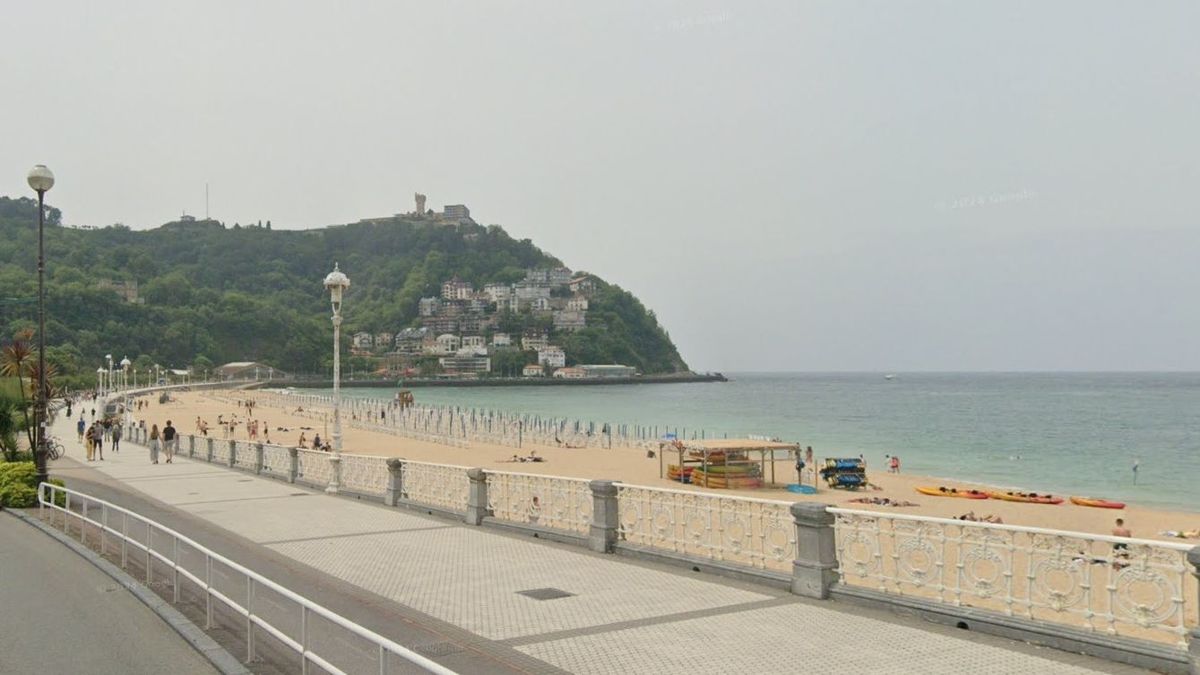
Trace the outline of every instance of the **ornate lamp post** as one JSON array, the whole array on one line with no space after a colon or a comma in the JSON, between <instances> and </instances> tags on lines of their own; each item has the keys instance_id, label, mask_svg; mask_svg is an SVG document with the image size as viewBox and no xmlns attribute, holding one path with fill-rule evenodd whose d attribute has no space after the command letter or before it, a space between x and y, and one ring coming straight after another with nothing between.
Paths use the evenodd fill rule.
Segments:
<instances>
[{"instance_id":1,"label":"ornate lamp post","mask_svg":"<svg viewBox=\"0 0 1200 675\"><path fill-rule=\"evenodd\" d=\"M335 269L324 278L324 287L329 290L332 308L332 319L334 338L334 370L333 377L334 399L333 454L330 461L333 465L332 478L326 492L336 493L340 486L340 467L342 444L340 417L340 328L342 321L341 310L344 291L351 285L348 277L339 270L336 262Z\"/></svg>"},{"instance_id":2,"label":"ornate lamp post","mask_svg":"<svg viewBox=\"0 0 1200 675\"><path fill-rule=\"evenodd\" d=\"M130 389L128 376L132 362L125 356L120 363L122 375L123 387L125 391L124 402L124 409L125 425L128 429L132 422L132 417L130 407L129 393Z\"/></svg>"},{"instance_id":3,"label":"ornate lamp post","mask_svg":"<svg viewBox=\"0 0 1200 675\"><path fill-rule=\"evenodd\" d=\"M97 368L98 386L98 394L100 398L104 397L105 393L104 379L105 371L103 367Z\"/></svg>"},{"instance_id":4,"label":"ornate lamp post","mask_svg":"<svg viewBox=\"0 0 1200 675\"><path fill-rule=\"evenodd\" d=\"M39 164L32 168L27 177L28 185L38 194L38 257L37 261L38 281L38 391L35 403L35 418L36 422L34 451L36 481L40 484L48 479L45 448L47 420L47 385L45 375L45 322L44 299L44 213L44 194L53 187L55 181L53 173L45 166Z\"/></svg>"}]
</instances>

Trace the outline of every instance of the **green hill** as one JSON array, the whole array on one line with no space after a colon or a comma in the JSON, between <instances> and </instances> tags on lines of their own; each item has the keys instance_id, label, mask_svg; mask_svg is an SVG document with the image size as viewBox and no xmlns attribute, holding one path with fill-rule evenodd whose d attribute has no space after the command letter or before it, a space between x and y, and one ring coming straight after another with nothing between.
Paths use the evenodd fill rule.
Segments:
<instances>
[{"instance_id":1,"label":"green hill","mask_svg":"<svg viewBox=\"0 0 1200 675\"><path fill-rule=\"evenodd\" d=\"M527 269L559 267L562 263L527 240L514 240L500 227L395 218L308 230L271 230L270 223L227 227L215 221L172 222L150 231L133 231L121 225L90 229L61 227L59 211L50 208L46 232L48 339L52 361L68 373L94 372L105 353L178 367L199 363L254 360L297 373L327 372L331 360L329 306L321 281L337 261L353 282L345 303L344 337L357 331L392 332L419 325L419 298L439 295L442 282L456 275L476 288L490 282L512 283L524 279ZM597 279L586 314L587 327L571 334L550 330L551 341L564 347L569 363L624 363L649 374L686 370L686 365L655 317L629 292ZM0 197L0 326L6 339L36 321L36 201ZM519 331L551 325L545 312L497 312L494 330ZM129 302L113 286L136 281L138 302Z\"/></svg>"}]
</instances>

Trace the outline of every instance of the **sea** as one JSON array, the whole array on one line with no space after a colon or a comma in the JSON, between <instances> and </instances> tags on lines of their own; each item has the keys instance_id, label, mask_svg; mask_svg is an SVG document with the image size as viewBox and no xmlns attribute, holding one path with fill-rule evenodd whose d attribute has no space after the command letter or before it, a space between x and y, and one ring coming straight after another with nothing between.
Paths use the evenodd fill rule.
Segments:
<instances>
[{"instance_id":1,"label":"sea","mask_svg":"<svg viewBox=\"0 0 1200 675\"><path fill-rule=\"evenodd\" d=\"M869 472L884 470L887 455L899 455L903 471L937 478L939 485L961 480L1042 493L1095 496L1154 507L1200 512L1200 373L898 373L886 378L884 373L734 373L726 383L702 383L528 387L422 387L412 389L418 403L521 412L610 424L636 424L688 438L768 436L812 446L817 457L865 457ZM343 396L392 398L394 390L354 387L348 382L343 389Z\"/></svg>"}]
</instances>

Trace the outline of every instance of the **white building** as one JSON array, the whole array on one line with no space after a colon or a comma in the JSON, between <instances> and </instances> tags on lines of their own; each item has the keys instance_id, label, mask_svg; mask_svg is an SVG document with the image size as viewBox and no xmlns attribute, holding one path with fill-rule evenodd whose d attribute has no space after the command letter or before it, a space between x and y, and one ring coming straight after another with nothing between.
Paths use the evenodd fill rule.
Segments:
<instances>
[{"instance_id":1,"label":"white building","mask_svg":"<svg viewBox=\"0 0 1200 675\"><path fill-rule=\"evenodd\" d=\"M565 307L568 311L583 312L587 311L589 306L587 298L581 296L577 296L567 300Z\"/></svg>"},{"instance_id":2,"label":"white building","mask_svg":"<svg viewBox=\"0 0 1200 675\"><path fill-rule=\"evenodd\" d=\"M502 283L488 283L483 287L483 292L491 303L499 304L512 296L512 286Z\"/></svg>"},{"instance_id":3,"label":"white building","mask_svg":"<svg viewBox=\"0 0 1200 675\"><path fill-rule=\"evenodd\" d=\"M407 328L396 334L394 339L396 351L403 354L413 355L421 353L425 339L429 334L429 330L423 327L421 328Z\"/></svg>"},{"instance_id":4,"label":"white building","mask_svg":"<svg viewBox=\"0 0 1200 675\"><path fill-rule=\"evenodd\" d=\"M454 354L461 346L461 340L458 335L448 334L439 335L436 339L436 346L439 354Z\"/></svg>"},{"instance_id":5,"label":"white building","mask_svg":"<svg viewBox=\"0 0 1200 675\"><path fill-rule=\"evenodd\" d=\"M528 301L528 307L533 311L547 311L551 309L551 302L549 298L545 297L537 297Z\"/></svg>"},{"instance_id":6,"label":"white building","mask_svg":"<svg viewBox=\"0 0 1200 675\"><path fill-rule=\"evenodd\" d=\"M374 347L378 349L389 348L393 347L394 334L387 332L382 332L374 335Z\"/></svg>"},{"instance_id":7,"label":"white building","mask_svg":"<svg viewBox=\"0 0 1200 675\"><path fill-rule=\"evenodd\" d=\"M507 333L498 332L493 334L491 343L493 347L510 347L512 344L511 336Z\"/></svg>"},{"instance_id":8,"label":"white building","mask_svg":"<svg viewBox=\"0 0 1200 675\"><path fill-rule=\"evenodd\" d=\"M609 365L581 365L577 367L584 372L586 377L591 378L631 378L636 376L637 372L634 367L615 364Z\"/></svg>"},{"instance_id":9,"label":"white building","mask_svg":"<svg viewBox=\"0 0 1200 675\"><path fill-rule=\"evenodd\" d=\"M419 299L419 316L424 317L428 317L436 315L441 308L441 298L435 297L429 297Z\"/></svg>"},{"instance_id":10,"label":"white building","mask_svg":"<svg viewBox=\"0 0 1200 675\"><path fill-rule=\"evenodd\" d=\"M541 377L545 374L543 366L539 364L528 364L523 367L522 374L523 377Z\"/></svg>"},{"instance_id":11,"label":"white building","mask_svg":"<svg viewBox=\"0 0 1200 675\"><path fill-rule=\"evenodd\" d=\"M548 341L548 336L543 333L528 333L522 337L521 345L523 350L539 350L544 349L549 346Z\"/></svg>"},{"instance_id":12,"label":"white building","mask_svg":"<svg viewBox=\"0 0 1200 675\"><path fill-rule=\"evenodd\" d=\"M352 337L352 343L355 349L371 349L373 346L373 336L367 332L357 332Z\"/></svg>"},{"instance_id":13,"label":"white building","mask_svg":"<svg viewBox=\"0 0 1200 675\"><path fill-rule=\"evenodd\" d=\"M578 367L564 367L558 369L553 373L553 377L557 378L574 379L582 379L588 376L583 369Z\"/></svg>"},{"instance_id":14,"label":"white building","mask_svg":"<svg viewBox=\"0 0 1200 675\"><path fill-rule=\"evenodd\" d=\"M560 347L554 346L548 346L537 351L538 357L538 363L549 368L560 368L565 366L565 353Z\"/></svg>"},{"instance_id":15,"label":"white building","mask_svg":"<svg viewBox=\"0 0 1200 675\"><path fill-rule=\"evenodd\" d=\"M551 294L551 289L548 284L524 280L513 285L513 294L519 299L523 301L528 301L537 298L544 298L549 299Z\"/></svg>"},{"instance_id":16,"label":"white building","mask_svg":"<svg viewBox=\"0 0 1200 675\"><path fill-rule=\"evenodd\" d=\"M445 372L456 374L474 374L490 372L490 358L471 355L460 355L444 357L439 359L439 363Z\"/></svg>"},{"instance_id":17,"label":"white building","mask_svg":"<svg viewBox=\"0 0 1200 675\"><path fill-rule=\"evenodd\" d=\"M443 300L466 300L470 299L474 292L473 286L469 283L461 280L456 276L450 280L443 282L441 289L441 296Z\"/></svg>"},{"instance_id":18,"label":"white building","mask_svg":"<svg viewBox=\"0 0 1200 675\"><path fill-rule=\"evenodd\" d=\"M554 311L553 318L553 324L556 329L572 332L580 330L586 327L586 316L584 312L576 311L565 311Z\"/></svg>"}]
</instances>

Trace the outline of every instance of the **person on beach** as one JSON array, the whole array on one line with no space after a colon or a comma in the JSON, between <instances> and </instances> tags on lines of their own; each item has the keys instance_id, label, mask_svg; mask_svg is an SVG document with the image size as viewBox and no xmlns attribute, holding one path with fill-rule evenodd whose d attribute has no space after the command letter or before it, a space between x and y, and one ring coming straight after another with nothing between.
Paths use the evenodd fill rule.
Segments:
<instances>
[{"instance_id":1,"label":"person on beach","mask_svg":"<svg viewBox=\"0 0 1200 675\"><path fill-rule=\"evenodd\" d=\"M1113 559L1112 563L1114 568L1119 568L1127 566L1129 554L1128 544L1121 542L1113 543ZM1125 526L1125 521L1121 518L1117 518L1111 533L1113 537L1130 538L1133 536L1131 530Z\"/></svg>"},{"instance_id":2,"label":"person on beach","mask_svg":"<svg viewBox=\"0 0 1200 675\"><path fill-rule=\"evenodd\" d=\"M307 448L307 439L305 433L302 431L297 444L301 448Z\"/></svg>"},{"instance_id":3,"label":"person on beach","mask_svg":"<svg viewBox=\"0 0 1200 675\"><path fill-rule=\"evenodd\" d=\"M151 428L149 435L148 445L152 464L158 464L158 456L159 452L160 436L157 424L153 424Z\"/></svg>"},{"instance_id":4,"label":"person on beach","mask_svg":"<svg viewBox=\"0 0 1200 675\"><path fill-rule=\"evenodd\" d=\"M319 434L315 434L312 444L313 450L319 450L323 449L320 435Z\"/></svg>"},{"instance_id":5,"label":"person on beach","mask_svg":"<svg viewBox=\"0 0 1200 675\"><path fill-rule=\"evenodd\" d=\"M174 453L177 440L177 433L170 420L167 420L166 425L163 429L161 435L163 443L163 448L166 458L164 463L172 463Z\"/></svg>"}]
</instances>

